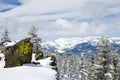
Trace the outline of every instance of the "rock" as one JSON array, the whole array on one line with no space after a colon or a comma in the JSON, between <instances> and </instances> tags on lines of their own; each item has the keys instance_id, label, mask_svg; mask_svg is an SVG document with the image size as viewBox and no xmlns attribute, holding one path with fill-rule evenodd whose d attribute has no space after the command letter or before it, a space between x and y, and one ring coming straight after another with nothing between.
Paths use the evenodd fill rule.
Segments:
<instances>
[{"instance_id":1,"label":"rock","mask_svg":"<svg viewBox=\"0 0 120 80\"><path fill-rule=\"evenodd\" d=\"M57 66L56 60L56 56L55 55L51 55L51 61L53 61L49 64L52 66Z\"/></svg>"},{"instance_id":2,"label":"rock","mask_svg":"<svg viewBox=\"0 0 120 80\"><path fill-rule=\"evenodd\" d=\"M5 48L5 47L1 42L0 45L0 53L4 53L3 52Z\"/></svg>"},{"instance_id":3,"label":"rock","mask_svg":"<svg viewBox=\"0 0 120 80\"><path fill-rule=\"evenodd\" d=\"M35 59L38 60L43 59L44 58L43 53L42 51L37 51L36 56L35 54Z\"/></svg>"},{"instance_id":4,"label":"rock","mask_svg":"<svg viewBox=\"0 0 120 80\"><path fill-rule=\"evenodd\" d=\"M20 66L27 63L31 63L32 55L32 43L30 42L30 38L25 38L27 39L24 39L20 41L14 45L12 46L6 47L4 51L5 57L5 67L11 67Z\"/></svg>"},{"instance_id":5,"label":"rock","mask_svg":"<svg viewBox=\"0 0 120 80\"><path fill-rule=\"evenodd\" d=\"M51 55L51 61L53 61L49 64L53 67L51 68L57 72L58 72L57 64L56 57L55 55Z\"/></svg>"},{"instance_id":6,"label":"rock","mask_svg":"<svg viewBox=\"0 0 120 80\"><path fill-rule=\"evenodd\" d=\"M33 64L37 65L41 63L37 62L32 62L32 64Z\"/></svg>"}]
</instances>

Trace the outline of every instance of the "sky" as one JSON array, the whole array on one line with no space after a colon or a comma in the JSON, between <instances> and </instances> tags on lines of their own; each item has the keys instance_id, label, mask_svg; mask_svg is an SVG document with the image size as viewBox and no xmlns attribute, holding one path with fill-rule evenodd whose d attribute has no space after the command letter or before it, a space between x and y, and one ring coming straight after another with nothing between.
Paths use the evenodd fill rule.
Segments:
<instances>
[{"instance_id":1,"label":"sky","mask_svg":"<svg viewBox=\"0 0 120 80\"><path fill-rule=\"evenodd\" d=\"M60 38L67 38L78 37L97 36L116 37L120 37L120 0L0 0L0 34L2 34L5 29L7 28L9 32L10 38L13 40L19 40L24 38L28 36L28 33L30 29L32 26L36 26L38 29L38 30L37 34L44 40L54 40Z\"/></svg>"}]
</instances>

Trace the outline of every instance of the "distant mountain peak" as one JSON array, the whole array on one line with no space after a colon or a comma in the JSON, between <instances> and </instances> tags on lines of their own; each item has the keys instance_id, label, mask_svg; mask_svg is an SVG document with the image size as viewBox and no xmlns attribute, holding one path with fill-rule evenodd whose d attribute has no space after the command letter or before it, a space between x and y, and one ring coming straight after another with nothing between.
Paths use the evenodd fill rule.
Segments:
<instances>
[{"instance_id":1,"label":"distant mountain peak","mask_svg":"<svg viewBox=\"0 0 120 80\"><path fill-rule=\"evenodd\" d=\"M83 38L60 38L56 40L52 41L47 41L42 43L42 48L46 50L58 53L65 53L63 52L68 53L81 53L82 51L86 51L86 52L90 50L95 51L93 50L97 50L97 46L98 42L102 39L99 37L87 37ZM113 38L108 38L109 40L112 44L112 47L113 45L115 50L117 46L117 50L120 45L120 37L111 37Z\"/></svg>"}]
</instances>

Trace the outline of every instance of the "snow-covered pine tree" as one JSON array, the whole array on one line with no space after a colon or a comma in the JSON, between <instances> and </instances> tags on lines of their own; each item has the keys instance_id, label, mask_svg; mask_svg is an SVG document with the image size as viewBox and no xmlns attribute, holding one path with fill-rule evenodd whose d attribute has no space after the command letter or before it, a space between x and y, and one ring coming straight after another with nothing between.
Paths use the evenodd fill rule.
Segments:
<instances>
[{"instance_id":1,"label":"snow-covered pine tree","mask_svg":"<svg viewBox=\"0 0 120 80\"><path fill-rule=\"evenodd\" d=\"M95 66L91 65L89 65L88 72L88 80L95 80Z\"/></svg>"},{"instance_id":2,"label":"snow-covered pine tree","mask_svg":"<svg viewBox=\"0 0 120 80\"><path fill-rule=\"evenodd\" d=\"M68 64L69 64L68 68L69 74L68 72L68 77L72 79L73 73L73 65L74 61L72 56L69 56L68 60Z\"/></svg>"},{"instance_id":3,"label":"snow-covered pine tree","mask_svg":"<svg viewBox=\"0 0 120 80\"><path fill-rule=\"evenodd\" d=\"M96 65L93 63L95 63L95 59L96 55L95 54L91 54L90 54L88 59L87 57L88 60L87 65L88 63L87 67L88 71L88 80L95 80L95 75Z\"/></svg>"},{"instance_id":4,"label":"snow-covered pine tree","mask_svg":"<svg viewBox=\"0 0 120 80\"><path fill-rule=\"evenodd\" d=\"M120 75L118 67L119 59L119 55L117 53L113 52L112 55L113 62L113 66L114 70L113 68L114 71L113 76L113 80L119 80L119 73Z\"/></svg>"},{"instance_id":5,"label":"snow-covered pine tree","mask_svg":"<svg viewBox=\"0 0 120 80\"><path fill-rule=\"evenodd\" d=\"M74 66L75 68L74 64L74 60L73 55L69 55L71 56L68 56L68 77L72 80L74 80L74 73L75 75L74 70Z\"/></svg>"},{"instance_id":6,"label":"snow-covered pine tree","mask_svg":"<svg viewBox=\"0 0 120 80\"><path fill-rule=\"evenodd\" d=\"M5 29L2 35L1 42L2 43L6 42L10 42L11 41L8 34L8 29Z\"/></svg>"},{"instance_id":7,"label":"snow-covered pine tree","mask_svg":"<svg viewBox=\"0 0 120 80\"><path fill-rule=\"evenodd\" d=\"M95 80L95 68L94 64L95 62L96 54L92 54L94 53L92 51L88 51L87 58L87 64L88 76L88 80Z\"/></svg>"},{"instance_id":8,"label":"snow-covered pine tree","mask_svg":"<svg viewBox=\"0 0 120 80\"><path fill-rule=\"evenodd\" d=\"M80 73L81 79L79 80L87 80L88 78L87 79L88 75L88 71L87 66L88 68L86 57L83 55L86 53L82 52L81 55L81 60L80 69Z\"/></svg>"},{"instance_id":9,"label":"snow-covered pine tree","mask_svg":"<svg viewBox=\"0 0 120 80\"><path fill-rule=\"evenodd\" d=\"M117 66L118 70L118 80L120 80L120 56L118 56L119 61Z\"/></svg>"},{"instance_id":10,"label":"snow-covered pine tree","mask_svg":"<svg viewBox=\"0 0 120 80\"><path fill-rule=\"evenodd\" d=\"M37 29L38 31L37 27L34 26L33 25L28 33L30 36L31 37L37 37Z\"/></svg>"},{"instance_id":11,"label":"snow-covered pine tree","mask_svg":"<svg viewBox=\"0 0 120 80\"><path fill-rule=\"evenodd\" d=\"M67 70L68 64L67 63L68 59L67 58L67 54L65 53L63 53L63 63L62 61L63 65L63 75L66 76L67 74Z\"/></svg>"},{"instance_id":12,"label":"snow-covered pine tree","mask_svg":"<svg viewBox=\"0 0 120 80\"><path fill-rule=\"evenodd\" d=\"M39 57L41 56L42 58L43 54L41 48L40 42L41 44L41 38L39 38L37 34L37 29L38 31L37 27L34 26L33 25L28 33L30 36L30 40L33 45L33 50L32 51L35 55L36 53L36 57L40 56Z\"/></svg>"},{"instance_id":13,"label":"snow-covered pine tree","mask_svg":"<svg viewBox=\"0 0 120 80\"><path fill-rule=\"evenodd\" d=\"M76 55L74 56L75 58L75 80L80 80L80 55Z\"/></svg>"},{"instance_id":14,"label":"snow-covered pine tree","mask_svg":"<svg viewBox=\"0 0 120 80\"><path fill-rule=\"evenodd\" d=\"M56 54L57 58L56 57L57 61L57 65L58 71L57 76L58 80L60 80L60 78L61 78L63 73L62 60L62 55L58 53Z\"/></svg>"},{"instance_id":15,"label":"snow-covered pine tree","mask_svg":"<svg viewBox=\"0 0 120 80\"><path fill-rule=\"evenodd\" d=\"M77 73L77 55L76 54L72 54L71 58L72 58L73 61L71 65L71 74L72 74L70 78L73 80L76 80L77 76L78 77L76 73Z\"/></svg>"},{"instance_id":16,"label":"snow-covered pine tree","mask_svg":"<svg viewBox=\"0 0 120 80\"><path fill-rule=\"evenodd\" d=\"M101 38L103 39L99 42L98 47L98 53L97 60L97 64L95 64L96 66L95 75L95 79L98 80L113 80L113 67L112 63L111 59L112 61L111 56L112 58L110 48L110 43L108 39L104 37Z\"/></svg>"}]
</instances>

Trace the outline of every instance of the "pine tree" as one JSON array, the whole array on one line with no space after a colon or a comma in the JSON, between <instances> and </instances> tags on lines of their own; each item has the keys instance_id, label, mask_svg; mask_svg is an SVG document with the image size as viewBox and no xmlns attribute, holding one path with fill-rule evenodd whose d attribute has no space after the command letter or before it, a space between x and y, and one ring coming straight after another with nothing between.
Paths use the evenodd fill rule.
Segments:
<instances>
[{"instance_id":1,"label":"pine tree","mask_svg":"<svg viewBox=\"0 0 120 80\"><path fill-rule=\"evenodd\" d=\"M5 29L2 35L1 41L3 41L0 43L10 42L11 41L8 34L8 30L6 29Z\"/></svg>"},{"instance_id":2,"label":"pine tree","mask_svg":"<svg viewBox=\"0 0 120 80\"><path fill-rule=\"evenodd\" d=\"M57 65L58 71L57 76L58 80L62 77L63 73L63 68L62 63L63 65L62 60L62 55L58 53L57 55L56 53L57 57Z\"/></svg>"},{"instance_id":3,"label":"pine tree","mask_svg":"<svg viewBox=\"0 0 120 80\"><path fill-rule=\"evenodd\" d=\"M73 56L69 56L68 63L69 64L68 69L69 72L68 76L71 80L73 77L74 72L73 67L73 62L74 64Z\"/></svg>"},{"instance_id":4,"label":"pine tree","mask_svg":"<svg viewBox=\"0 0 120 80\"><path fill-rule=\"evenodd\" d=\"M27 33L32 37L37 37L37 33L36 35L38 29L36 28L38 27L32 26L29 32Z\"/></svg>"},{"instance_id":5,"label":"pine tree","mask_svg":"<svg viewBox=\"0 0 120 80\"><path fill-rule=\"evenodd\" d=\"M31 41L33 44L33 53L37 53L37 50L38 52L41 46L40 44L41 40L37 35L37 28L34 26L33 25L28 33L30 35Z\"/></svg>"},{"instance_id":6,"label":"pine tree","mask_svg":"<svg viewBox=\"0 0 120 80\"><path fill-rule=\"evenodd\" d=\"M69 77L73 80L76 80L77 75L76 74L77 67L76 60L76 55L74 54L72 55L71 56L71 68L70 66L71 71L70 74L71 72L71 77Z\"/></svg>"},{"instance_id":7,"label":"pine tree","mask_svg":"<svg viewBox=\"0 0 120 80\"><path fill-rule=\"evenodd\" d=\"M87 80L88 78L88 69L87 60L85 56L84 57L84 53L81 53L81 60L80 69L80 73L81 79L79 80Z\"/></svg>"},{"instance_id":8,"label":"pine tree","mask_svg":"<svg viewBox=\"0 0 120 80\"><path fill-rule=\"evenodd\" d=\"M103 37L101 41L99 42L98 49L97 64L96 72L95 73L96 77L95 75L96 80L113 80L113 74L112 76L113 72L112 65L113 67L112 63L111 58L110 43L108 39L104 37Z\"/></svg>"},{"instance_id":9,"label":"pine tree","mask_svg":"<svg viewBox=\"0 0 120 80\"><path fill-rule=\"evenodd\" d=\"M63 63L62 61L63 65L63 75L67 76L67 71L68 73L67 66L68 68L68 64L67 60L68 62L67 54L63 53Z\"/></svg>"},{"instance_id":10,"label":"pine tree","mask_svg":"<svg viewBox=\"0 0 120 80\"><path fill-rule=\"evenodd\" d=\"M75 80L80 80L80 55L76 55L74 56L75 58Z\"/></svg>"},{"instance_id":11,"label":"pine tree","mask_svg":"<svg viewBox=\"0 0 120 80\"><path fill-rule=\"evenodd\" d=\"M35 54L36 60L37 60L43 57L44 55L41 49L41 41L42 43L41 38L38 37L37 32L38 29L34 26L33 25L28 33L30 36L30 42L33 44L32 53Z\"/></svg>"},{"instance_id":12,"label":"pine tree","mask_svg":"<svg viewBox=\"0 0 120 80\"><path fill-rule=\"evenodd\" d=\"M95 59L96 55L92 55L94 54L90 55L89 54L88 63L87 61L88 67L87 65L88 69L88 80L95 80L96 75L95 74L96 70L95 72L96 68Z\"/></svg>"},{"instance_id":13,"label":"pine tree","mask_svg":"<svg viewBox=\"0 0 120 80\"><path fill-rule=\"evenodd\" d=\"M118 54L114 52L112 56L113 56L113 63L114 71L113 76L113 80L120 80L118 79L119 77L118 64L119 60L118 56L120 56Z\"/></svg>"},{"instance_id":14,"label":"pine tree","mask_svg":"<svg viewBox=\"0 0 120 80\"><path fill-rule=\"evenodd\" d=\"M117 66L118 70L118 80L120 80L120 56L118 56L119 61Z\"/></svg>"}]
</instances>

